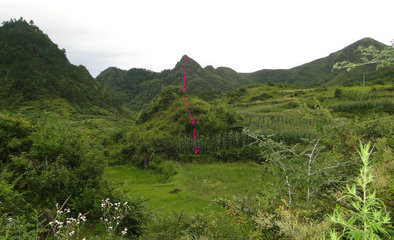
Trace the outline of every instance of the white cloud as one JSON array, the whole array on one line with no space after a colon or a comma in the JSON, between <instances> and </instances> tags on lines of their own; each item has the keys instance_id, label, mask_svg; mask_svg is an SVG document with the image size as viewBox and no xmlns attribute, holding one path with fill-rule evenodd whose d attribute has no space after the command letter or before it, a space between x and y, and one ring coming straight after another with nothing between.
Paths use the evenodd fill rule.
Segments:
<instances>
[{"instance_id":1,"label":"white cloud","mask_svg":"<svg viewBox=\"0 0 394 240\"><path fill-rule=\"evenodd\" d=\"M171 1L150 0L140 1L121 1L117 0L107 1L56 1L0 0L0 21L23 17L28 20L32 20L58 44L60 48L66 48L68 57L72 63L85 65L94 76L109 66L115 66L127 69L134 67L142 67L157 71L173 67L183 54L187 54L202 65L227 66L241 72L248 72L266 68L290 68L327 55L363 37L371 37L388 45L394 37L392 30L392 11L394 4L393 0L377 0L373 2L360 0L302 1L250 1L246 0L240 1L183 1L179 0Z\"/></svg>"}]
</instances>

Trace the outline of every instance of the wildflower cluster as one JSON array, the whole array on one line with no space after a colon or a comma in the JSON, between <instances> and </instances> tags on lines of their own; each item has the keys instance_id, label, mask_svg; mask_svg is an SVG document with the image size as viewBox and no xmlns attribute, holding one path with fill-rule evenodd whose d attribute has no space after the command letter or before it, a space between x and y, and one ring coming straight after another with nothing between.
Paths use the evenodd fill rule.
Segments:
<instances>
[{"instance_id":1,"label":"wildflower cluster","mask_svg":"<svg viewBox=\"0 0 394 240\"><path fill-rule=\"evenodd\" d=\"M56 216L54 221L49 222L50 228L51 226L51 231L56 239L66 239L64 240L77 238L79 231L79 227L87 220L86 216L80 213L78 215L76 218L71 217L67 217L66 214L71 213L70 209L67 209L67 208L63 210L63 206L62 205L59 209L59 205L60 204L56 203Z\"/></svg>"},{"instance_id":2,"label":"wildflower cluster","mask_svg":"<svg viewBox=\"0 0 394 240\"><path fill-rule=\"evenodd\" d=\"M108 234L108 239L112 239L115 235L116 234L116 230L123 218L126 216L130 209L130 207L126 201L122 204L119 202L112 203L109 198L107 198L102 200L101 206L102 212L102 217L99 219L103 221ZM121 232L121 238L126 234L127 234L128 229L124 228Z\"/></svg>"}]
</instances>

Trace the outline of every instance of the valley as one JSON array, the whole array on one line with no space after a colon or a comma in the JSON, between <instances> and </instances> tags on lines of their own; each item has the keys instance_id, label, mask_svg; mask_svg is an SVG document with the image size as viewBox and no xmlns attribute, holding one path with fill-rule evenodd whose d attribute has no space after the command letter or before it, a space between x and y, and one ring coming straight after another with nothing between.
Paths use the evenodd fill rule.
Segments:
<instances>
[{"instance_id":1,"label":"valley","mask_svg":"<svg viewBox=\"0 0 394 240\"><path fill-rule=\"evenodd\" d=\"M377 70L374 56L365 59L375 62L349 70L333 68L337 62L366 61L360 50L372 47L379 58L387 51L389 62L393 59L393 48L369 38L364 38L326 57L286 70L262 70L250 73L239 73L227 67L202 66L185 54L173 69L156 72L140 68L125 70L110 66L94 79L85 67L72 65L65 54L38 26L21 19L4 22L0 31L0 239L169 239L325 239L352 239L352 229L358 229L356 233L383 239L392 238L393 154L394 74L393 61ZM187 57L186 90L180 89ZM379 227L362 228L367 222ZM192 125L189 121L192 115L195 121ZM195 143L201 149L194 152ZM343 236L334 238L333 233Z\"/></svg>"}]
</instances>

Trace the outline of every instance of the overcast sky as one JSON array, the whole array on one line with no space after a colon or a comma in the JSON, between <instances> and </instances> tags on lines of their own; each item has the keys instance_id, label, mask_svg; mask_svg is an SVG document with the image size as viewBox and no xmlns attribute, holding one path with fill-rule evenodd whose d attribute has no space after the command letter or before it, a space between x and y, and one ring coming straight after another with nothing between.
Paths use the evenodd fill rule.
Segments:
<instances>
[{"instance_id":1,"label":"overcast sky","mask_svg":"<svg viewBox=\"0 0 394 240\"><path fill-rule=\"evenodd\" d=\"M230 67L239 72L248 72L265 69L290 68L325 56L365 37L371 37L388 45L394 37L394 0L328 0L324 1L314 0L285 0L227 1L201 0L197 1L177 0L173 1L153 0L127 1L113 0L109 1L71 0L66 1L52 0L0 0L0 21L22 17L28 20L32 20L61 48L65 48L69 59L72 63L85 65L94 77L108 67L115 66L124 69L136 67L157 71L173 68L182 55L186 54L204 66L209 65Z\"/></svg>"}]
</instances>

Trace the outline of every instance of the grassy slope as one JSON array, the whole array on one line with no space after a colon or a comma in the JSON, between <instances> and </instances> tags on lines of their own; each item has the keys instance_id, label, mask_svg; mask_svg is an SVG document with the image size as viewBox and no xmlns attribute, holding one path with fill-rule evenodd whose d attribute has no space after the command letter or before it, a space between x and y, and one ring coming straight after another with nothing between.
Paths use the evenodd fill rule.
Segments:
<instances>
[{"instance_id":1,"label":"grassy slope","mask_svg":"<svg viewBox=\"0 0 394 240\"><path fill-rule=\"evenodd\" d=\"M274 190L274 181L270 175L264 172L264 166L251 163L236 162L238 163L224 163L202 164L191 163L185 164L178 164L178 173L167 181L163 176L151 170L142 170L134 167L122 166L113 166L107 167L104 176L112 184L119 187L119 191L125 191L131 195L139 195L147 200L146 204L149 210L161 208L174 203L196 197L208 200L213 200L220 197L229 197L233 195L243 194L255 194L260 190ZM188 201L160 210L165 212L176 211L184 211L188 213L207 213L221 211L216 205L209 202L196 199ZM177 193L169 193L175 189L182 190Z\"/></svg>"}]
</instances>

